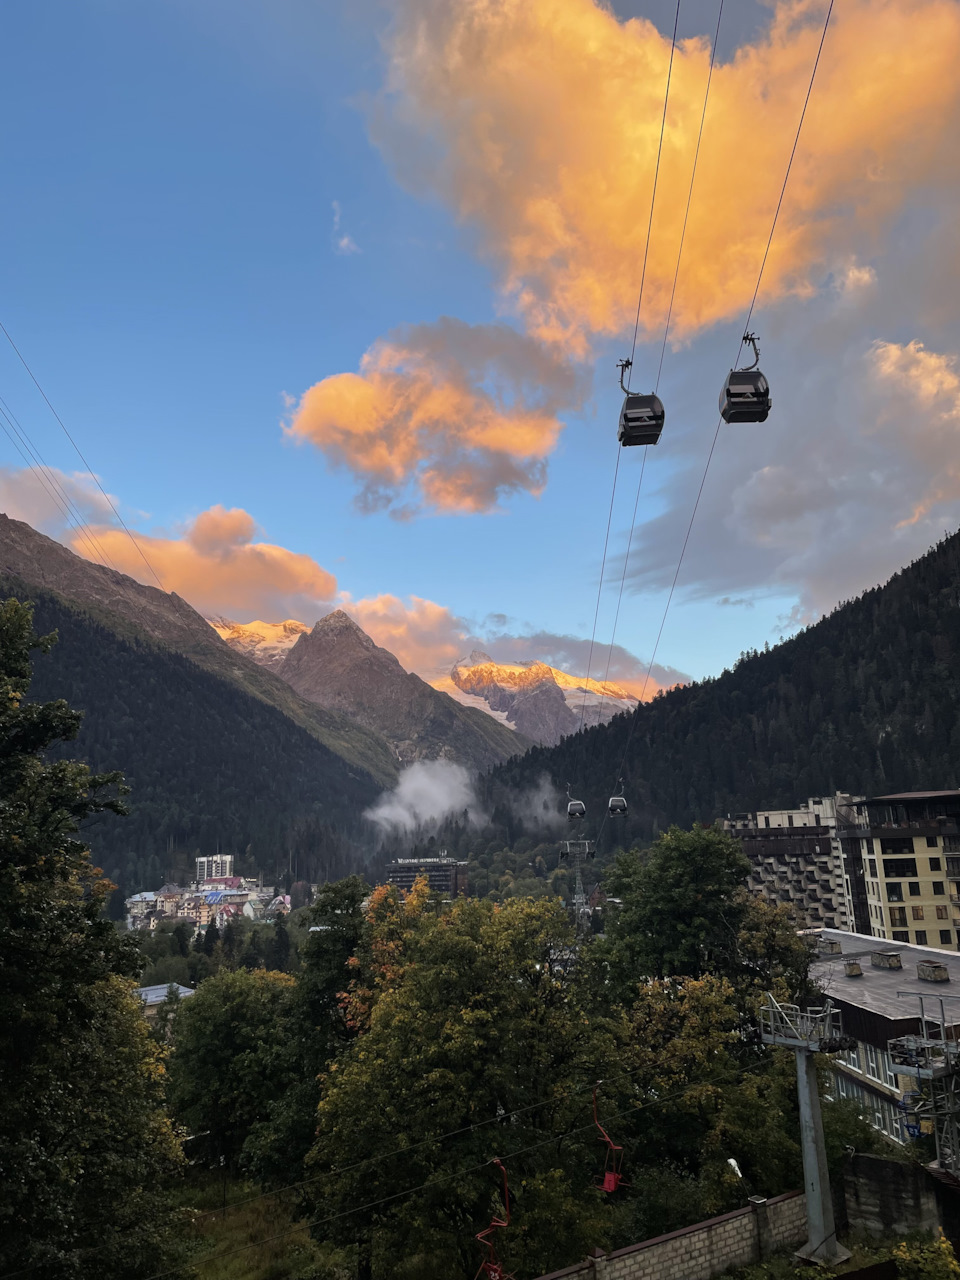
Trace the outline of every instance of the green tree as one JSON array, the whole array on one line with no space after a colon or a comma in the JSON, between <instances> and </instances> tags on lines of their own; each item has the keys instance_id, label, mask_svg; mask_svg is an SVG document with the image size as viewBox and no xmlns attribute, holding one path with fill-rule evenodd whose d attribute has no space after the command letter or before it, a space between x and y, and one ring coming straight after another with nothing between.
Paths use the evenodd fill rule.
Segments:
<instances>
[{"instance_id":1,"label":"green tree","mask_svg":"<svg viewBox=\"0 0 960 1280\"><path fill-rule=\"evenodd\" d=\"M63 702L27 703L32 651L47 652L55 638L34 635L31 607L10 599L0 606L0 975L0 1274L28 1269L40 1280L70 1280L89 1273L116 1280L144 1275L174 1255L165 1187L180 1167L180 1146L162 1109L163 1052L152 1042L130 979L141 963L135 945L101 915L112 887L99 873L77 831L92 814L119 810L120 775L93 776L84 764L45 758L49 747L75 738L81 717Z\"/></svg>"},{"instance_id":2,"label":"green tree","mask_svg":"<svg viewBox=\"0 0 960 1280\"><path fill-rule=\"evenodd\" d=\"M307 1212L345 1215L323 1229L337 1243L359 1242L375 1276L446 1280L475 1275L479 1258L474 1233L489 1222L501 1190L490 1158L509 1152L514 1221L497 1246L511 1269L534 1275L580 1256L607 1234L610 1210L592 1184L597 1165L589 1092L592 1082L617 1069L615 1030L580 1002L574 968L568 962L572 940L565 914L557 902L511 899L502 906L460 898L446 912L417 888L406 900L393 888L371 894L366 933L358 948L347 1006L348 1023L359 1031L328 1069L317 1115L317 1140L306 1165L317 1179L306 1188ZM414 1197L387 1203L358 1219L350 1209L424 1184Z\"/></svg>"},{"instance_id":3,"label":"green tree","mask_svg":"<svg viewBox=\"0 0 960 1280\"><path fill-rule=\"evenodd\" d=\"M287 972L290 966L291 946L290 936L287 927L285 913L279 912L273 924L273 935L268 942L267 951L267 962L269 968L282 972Z\"/></svg>"},{"instance_id":4,"label":"green tree","mask_svg":"<svg viewBox=\"0 0 960 1280\"><path fill-rule=\"evenodd\" d=\"M295 983L288 975L262 970L222 970L202 983L193 996L181 1002L173 1031L175 1047L170 1066L169 1102L175 1116L198 1137L195 1144L196 1153L212 1162L222 1159L229 1169L237 1170L251 1127L268 1117L270 1106L294 1083L296 1058L290 1018Z\"/></svg>"},{"instance_id":5,"label":"green tree","mask_svg":"<svg viewBox=\"0 0 960 1280\"><path fill-rule=\"evenodd\" d=\"M202 949L205 955L209 957L213 957L217 944L220 940L220 934L214 918L211 918L203 934Z\"/></svg>"}]
</instances>

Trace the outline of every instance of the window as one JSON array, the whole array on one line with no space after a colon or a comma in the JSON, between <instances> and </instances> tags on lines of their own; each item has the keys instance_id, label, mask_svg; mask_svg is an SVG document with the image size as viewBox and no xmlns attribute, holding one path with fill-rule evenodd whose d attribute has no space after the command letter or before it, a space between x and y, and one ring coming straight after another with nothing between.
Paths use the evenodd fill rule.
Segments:
<instances>
[{"instance_id":1,"label":"window","mask_svg":"<svg viewBox=\"0 0 960 1280\"><path fill-rule=\"evenodd\" d=\"M792 828L794 824L793 818L793 814L787 814L787 825Z\"/></svg>"},{"instance_id":2,"label":"window","mask_svg":"<svg viewBox=\"0 0 960 1280\"><path fill-rule=\"evenodd\" d=\"M878 873L877 868L877 861L873 858L868 858L869 868L869 873L871 877L876 878ZM960 859L956 860L960 863Z\"/></svg>"},{"instance_id":3,"label":"window","mask_svg":"<svg viewBox=\"0 0 960 1280\"><path fill-rule=\"evenodd\" d=\"M941 896L945 894L944 882L936 881L932 883L931 889L934 896Z\"/></svg>"},{"instance_id":4,"label":"window","mask_svg":"<svg viewBox=\"0 0 960 1280\"><path fill-rule=\"evenodd\" d=\"M770 825L770 820L769 816L765 816L764 820L764 824L766 828L769 828L771 824Z\"/></svg>"},{"instance_id":5,"label":"window","mask_svg":"<svg viewBox=\"0 0 960 1280\"><path fill-rule=\"evenodd\" d=\"M938 857L932 857L928 859L929 863L930 872L941 872L941 859Z\"/></svg>"},{"instance_id":6,"label":"window","mask_svg":"<svg viewBox=\"0 0 960 1280\"><path fill-rule=\"evenodd\" d=\"M960 878L960 857L948 857L946 859L946 868L948 877Z\"/></svg>"},{"instance_id":7,"label":"window","mask_svg":"<svg viewBox=\"0 0 960 1280\"><path fill-rule=\"evenodd\" d=\"M936 918L942 920L948 919L948 908L944 905L937 905L935 909L936 911Z\"/></svg>"},{"instance_id":8,"label":"window","mask_svg":"<svg viewBox=\"0 0 960 1280\"><path fill-rule=\"evenodd\" d=\"M858 1072L862 1071L859 1049L859 1046L853 1049L841 1051L837 1056L845 1065Z\"/></svg>"},{"instance_id":9,"label":"window","mask_svg":"<svg viewBox=\"0 0 960 1280\"><path fill-rule=\"evenodd\" d=\"M921 896L921 890L919 882L913 881L915 882L908 882L908 887L910 896Z\"/></svg>"},{"instance_id":10,"label":"window","mask_svg":"<svg viewBox=\"0 0 960 1280\"><path fill-rule=\"evenodd\" d=\"M894 941L908 943L909 941L909 934L907 930L898 930L894 929L892 933L892 940Z\"/></svg>"},{"instance_id":11,"label":"window","mask_svg":"<svg viewBox=\"0 0 960 1280\"><path fill-rule=\"evenodd\" d=\"M927 946L927 932L924 930L917 930L915 934L915 940L917 945L922 946Z\"/></svg>"},{"instance_id":12,"label":"window","mask_svg":"<svg viewBox=\"0 0 960 1280\"><path fill-rule=\"evenodd\" d=\"M906 911L905 907L890 907L890 922L892 927L905 927L907 923Z\"/></svg>"},{"instance_id":13,"label":"window","mask_svg":"<svg viewBox=\"0 0 960 1280\"><path fill-rule=\"evenodd\" d=\"M888 882L886 886L887 892L887 900L891 902L903 902L903 897L902 884L898 882Z\"/></svg>"},{"instance_id":14,"label":"window","mask_svg":"<svg viewBox=\"0 0 960 1280\"><path fill-rule=\"evenodd\" d=\"M874 1046L870 1044L864 1044L866 1064L866 1073L868 1077L879 1081L881 1078L881 1066L880 1051Z\"/></svg>"},{"instance_id":15,"label":"window","mask_svg":"<svg viewBox=\"0 0 960 1280\"><path fill-rule=\"evenodd\" d=\"M951 930L939 930L940 940L941 944L948 945L952 944Z\"/></svg>"},{"instance_id":16,"label":"window","mask_svg":"<svg viewBox=\"0 0 960 1280\"><path fill-rule=\"evenodd\" d=\"M880 842L880 850L882 856L912 853L914 848L912 835L907 837L881 837Z\"/></svg>"},{"instance_id":17,"label":"window","mask_svg":"<svg viewBox=\"0 0 960 1280\"><path fill-rule=\"evenodd\" d=\"M913 920L924 920L924 908L921 906L914 906L911 908Z\"/></svg>"},{"instance_id":18,"label":"window","mask_svg":"<svg viewBox=\"0 0 960 1280\"><path fill-rule=\"evenodd\" d=\"M883 859L884 875L889 878L908 878L918 875L916 858L898 858L896 859Z\"/></svg>"},{"instance_id":19,"label":"window","mask_svg":"<svg viewBox=\"0 0 960 1280\"><path fill-rule=\"evenodd\" d=\"M929 848L934 848L938 847L938 837L928 835L926 838L926 846ZM939 870L939 864L937 867L931 869Z\"/></svg>"}]
</instances>

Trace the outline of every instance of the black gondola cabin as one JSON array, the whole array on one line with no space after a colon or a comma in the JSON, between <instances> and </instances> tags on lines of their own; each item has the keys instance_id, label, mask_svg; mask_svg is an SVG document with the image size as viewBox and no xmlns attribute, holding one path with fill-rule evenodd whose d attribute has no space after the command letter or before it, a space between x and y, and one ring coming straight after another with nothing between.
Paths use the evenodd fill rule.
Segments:
<instances>
[{"instance_id":1,"label":"black gondola cabin","mask_svg":"<svg viewBox=\"0 0 960 1280\"><path fill-rule=\"evenodd\" d=\"M722 418L727 423L765 422L771 408L770 387L765 375L758 369L738 369L730 372L720 393L719 407Z\"/></svg>"},{"instance_id":2,"label":"black gondola cabin","mask_svg":"<svg viewBox=\"0 0 960 1280\"><path fill-rule=\"evenodd\" d=\"M621 446L657 445L664 427L665 413L663 404L656 394L649 395L626 393L619 421L618 439Z\"/></svg>"}]
</instances>

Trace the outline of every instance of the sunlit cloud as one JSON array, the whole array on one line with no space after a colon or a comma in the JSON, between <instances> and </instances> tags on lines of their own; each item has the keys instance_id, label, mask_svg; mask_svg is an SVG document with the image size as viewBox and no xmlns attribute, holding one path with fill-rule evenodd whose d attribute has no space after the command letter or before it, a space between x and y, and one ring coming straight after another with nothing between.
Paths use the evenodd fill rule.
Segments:
<instances>
[{"instance_id":1,"label":"sunlit cloud","mask_svg":"<svg viewBox=\"0 0 960 1280\"><path fill-rule=\"evenodd\" d=\"M316 615L327 610L336 593L336 579L307 555L255 540L256 524L252 516L242 509L216 505L196 516L177 537L135 533L143 557L126 531L104 523L86 528L117 569L151 586L157 582L144 560L144 555L167 591L175 592L206 616L224 616L238 620L297 616L297 612ZM73 530L67 537L76 553L90 557L88 541Z\"/></svg>"},{"instance_id":2,"label":"sunlit cloud","mask_svg":"<svg viewBox=\"0 0 960 1280\"><path fill-rule=\"evenodd\" d=\"M446 317L435 324L405 327L373 345L364 355L358 372L329 376L306 391L293 412L286 432L294 441L315 444L333 465L349 469L360 486L356 504L364 511L387 509L401 517L421 509L466 513L490 511L511 491L541 492L545 479L545 460L554 447L561 427L557 414L561 407L575 408L580 396L580 379L563 359L505 325L470 325Z\"/></svg>"},{"instance_id":3,"label":"sunlit cloud","mask_svg":"<svg viewBox=\"0 0 960 1280\"><path fill-rule=\"evenodd\" d=\"M11 518L23 521L50 536L60 538L69 526L112 518L111 500L102 493L94 476L86 472L66 473L56 468L31 466L22 468L0 466L0 509Z\"/></svg>"},{"instance_id":4,"label":"sunlit cloud","mask_svg":"<svg viewBox=\"0 0 960 1280\"><path fill-rule=\"evenodd\" d=\"M597 335L619 335L633 326L671 41L643 17L624 21L595 0L394 0L387 86L370 124L375 139L409 187L437 192L461 221L477 229L482 249L498 268L503 297L536 336L585 354ZM960 6L951 0L853 0L836 6L765 276L761 300L813 292L824 274L875 242L920 184L957 188L960 101ZM779 0L764 34L715 67L673 318L673 333L680 340L744 310L753 291L821 32L826 5L820 0ZM674 60L640 332L659 333L671 290L708 69L708 39L682 41Z\"/></svg>"}]
</instances>

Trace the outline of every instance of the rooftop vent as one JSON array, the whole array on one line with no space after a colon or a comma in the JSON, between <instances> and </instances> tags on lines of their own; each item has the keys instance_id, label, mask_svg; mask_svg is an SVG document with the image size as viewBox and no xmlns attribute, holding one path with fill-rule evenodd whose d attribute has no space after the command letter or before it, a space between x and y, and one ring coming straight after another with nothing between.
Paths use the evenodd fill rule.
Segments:
<instances>
[{"instance_id":1,"label":"rooftop vent","mask_svg":"<svg viewBox=\"0 0 960 1280\"><path fill-rule=\"evenodd\" d=\"M862 968L858 959L847 959L844 964L845 974L849 977L857 977L862 976Z\"/></svg>"},{"instance_id":2,"label":"rooftop vent","mask_svg":"<svg viewBox=\"0 0 960 1280\"><path fill-rule=\"evenodd\" d=\"M918 979L930 982L946 982L950 980L950 974L945 964L937 961L922 961L917 964L917 973Z\"/></svg>"},{"instance_id":3,"label":"rooftop vent","mask_svg":"<svg viewBox=\"0 0 960 1280\"><path fill-rule=\"evenodd\" d=\"M892 969L902 969L902 963L900 951L875 951L871 953L871 962L874 967Z\"/></svg>"},{"instance_id":4,"label":"rooftop vent","mask_svg":"<svg viewBox=\"0 0 960 1280\"><path fill-rule=\"evenodd\" d=\"M819 942L819 950L821 954L828 955L837 955L841 953L841 946L840 942L834 939L821 938Z\"/></svg>"}]
</instances>

